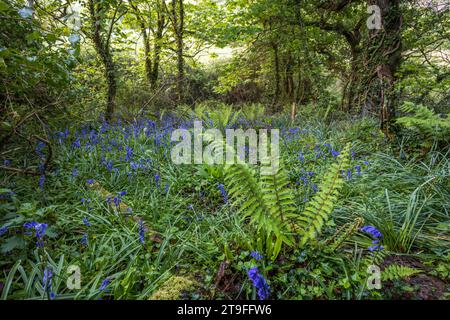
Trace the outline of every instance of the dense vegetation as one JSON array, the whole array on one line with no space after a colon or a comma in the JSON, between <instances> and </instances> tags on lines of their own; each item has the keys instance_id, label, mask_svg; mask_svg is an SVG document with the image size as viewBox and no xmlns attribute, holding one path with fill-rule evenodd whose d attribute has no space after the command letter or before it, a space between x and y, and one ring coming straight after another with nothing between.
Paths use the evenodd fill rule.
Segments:
<instances>
[{"instance_id":1,"label":"dense vegetation","mask_svg":"<svg viewBox=\"0 0 450 320\"><path fill-rule=\"evenodd\" d=\"M0 297L8 299L448 299L450 284L450 108L450 9L446 1L430 0L197 0L0 0L0 267ZM205 129L280 129L280 166L270 174L264 174L261 161L256 164L175 164L171 157L173 131L181 128L193 131L194 121L201 120ZM204 145L216 150L225 145L205 136Z\"/></svg>"}]
</instances>

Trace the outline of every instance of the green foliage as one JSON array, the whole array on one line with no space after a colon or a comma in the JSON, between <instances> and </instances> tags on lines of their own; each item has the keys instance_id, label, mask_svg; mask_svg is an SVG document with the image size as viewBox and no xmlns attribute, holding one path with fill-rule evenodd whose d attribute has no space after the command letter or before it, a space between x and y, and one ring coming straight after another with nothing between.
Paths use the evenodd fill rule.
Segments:
<instances>
[{"instance_id":1,"label":"green foliage","mask_svg":"<svg viewBox=\"0 0 450 320\"><path fill-rule=\"evenodd\" d=\"M342 171L348 170L349 160L350 145L347 145L338 157L338 163L333 163L324 176L320 185L318 193L314 196L312 200L308 202L305 209L299 217L297 223L300 228L301 239L300 242L300 246L303 246L311 240L315 239L320 233L324 224L326 223L333 210L335 205L338 200L339 194L344 182L342 175Z\"/></svg>"},{"instance_id":2,"label":"green foliage","mask_svg":"<svg viewBox=\"0 0 450 320\"><path fill-rule=\"evenodd\" d=\"M272 175L262 175L259 181L255 178L255 174L251 168L244 164L236 164L227 168L225 172L225 180L229 189L230 198L239 206L239 211L244 217L249 217L259 235L257 239L257 248L265 247L264 251L271 259L275 259L278 255L283 244L292 245L293 243L291 226L290 221L295 210L293 203L293 197L287 185L288 183L285 173L280 169Z\"/></svg>"},{"instance_id":3,"label":"green foliage","mask_svg":"<svg viewBox=\"0 0 450 320\"><path fill-rule=\"evenodd\" d=\"M367 224L376 226L384 236L383 241L387 251L410 253L419 247L429 247L438 252L445 252L447 244L445 233L447 229L448 218L447 214L448 210L449 184L448 153L430 152L426 158L419 162L414 159L403 161L385 153L377 155L377 160L370 164L370 169L358 182L349 195L349 201L341 215L349 220L353 220L355 216L362 216Z\"/></svg>"},{"instance_id":4,"label":"green foliage","mask_svg":"<svg viewBox=\"0 0 450 320\"><path fill-rule=\"evenodd\" d=\"M336 250L342 246L344 242L352 237L354 233L355 233L362 227L363 223L364 222L362 218L358 217L353 221L345 224L336 230L335 234L330 238L325 241L325 244L329 246L330 250L332 251Z\"/></svg>"},{"instance_id":5,"label":"green foliage","mask_svg":"<svg viewBox=\"0 0 450 320\"><path fill-rule=\"evenodd\" d=\"M392 264L388 266L382 271L382 275L381 279L384 281L391 281L398 280L410 277L423 271L416 269L401 265L393 264Z\"/></svg>"},{"instance_id":6,"label":"green foliage","mask_svg":"<svg viewBox=\"0 0 450 320\"><path fill-rule=\"evenodd\" d=\"M197 118L203 121L203 125L209 127L218 129L224 132L226 128L234 125L239 117L240 113L239 111L234 109L232 106L221 103L214 103L214 105L209 105L206 103L201 103L196 106L194 113Z\"/></svg>"},{"instance_id":7,"label":"green foliage","mask_svg":"<svg viewBox=\"0 0 450 320\"><path fill-rule=\"evenodd\" d=\"M407 128L412 129L422 134L425 139L423 143L424 145L429 147L433 142L433 140L449 142L450 132L450 114L444 115L443 117L436 114L433 111L422 105L416 105L410 102L405 102L401 108L401 111L413 114L410 116L406 116L396 119L397 123Z\"/></svg>"},{"instance_id":8,"label":"green foliage","mask_svg":"<svg viewBox=\"0 0 450 320\"><path fill-rule=\"evenodd\" d=\"M367 265L384 265L392 255L413 256L431 268L430 275L448 282L450 229L449 114L450 89L448 11L436 6L417 6L414 1L378 1L380 5L396 2L381 9L385 26L380 32L366 29L366 1L188 0L118 0L46 1L0 0L0 253L0 299L51 299L50 292L42 288L45 269L52 268L55 299L173 299L188 298L251 299L257 297L245 271L257 265L268 281L273 299L377 299L389 297L389 289L366 291ZM202 120L204 128L280 129L280 168L267 175L259 165L175 165L170 161L171 131L189 127L194 120ZM397 120L398 141L388 141L379 129L380 102L391 103L393 95L404 116ZM392 264L383 271L383 280L393 280L403 290L404 279L421 271ZM25 232L24 224L33 221L48 223L43 247L36 247L36 237ZM363 224L376 226L384 236L379 239L385 250L369 251L373 239L357 232ZM82 276L81 290L69 290L65 285L68 265L79 265ZM103 122L104 100L116 111L118 122ZM72 26L72 5L80 4L80 27ZM223 141L212 142L216 152L224 152ZM399 32L389 26L400 20ZM88 179L96 180L92 188L85 185ZM413 288L400 298L413 297ZM420 156L414 146L423 142ZM440 294L447 282L434 288ZM50 141L37 147L36 141ZM380 90L383 81L387 90Z\"/></svg>"},{"instance_id":9,"label":"green foliage","mask_svg":"<svg viewBox=\"0 0 450 320\"><path fill-rule=\"evenodd\" d=\"M70 80L70 73L77 63L77 53L73 45L66 40L70 34L70 30L50 23L46 24L35 18L36 13L41 15L42 11L34 9L28 9L30 14L20 15L20 10L25 8L21 1L1 1L0 10L1 17L0 22L0 65L1 87L0 96L2 104L7 97L10 102L43 104L53 101L60 94L62 90L66 90Z\"/></svg>"}]
</instances>

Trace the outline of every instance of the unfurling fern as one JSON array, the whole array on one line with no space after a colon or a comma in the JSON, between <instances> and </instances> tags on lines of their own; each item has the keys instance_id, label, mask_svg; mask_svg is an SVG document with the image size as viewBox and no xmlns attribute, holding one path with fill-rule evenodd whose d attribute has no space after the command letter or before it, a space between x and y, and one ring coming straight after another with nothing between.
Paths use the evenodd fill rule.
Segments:
<instances>
[{"instance_id":1,"label":"unfurling fern","mask_svg":"<svg viewBox=\"0 0 450 320\"><path fill-rule=\"evenodd\" d=\"M411 276L422 272L422 270L412 268L405 266L393 264L391 264L382 271L382 273L381 277L383 281L390 281L402 279L407 278Z\"/></svg>"},{"instance_id":2,"label":"unfurling fern","mask_svg":"<svg viewBox=\"0 0 450 320\"><path fill-rule=\"evenodd\" d=\"M319 187L319 190L310 202L308 202L304 211L299 215L297 224L300 228L301 239L300 242L300 246L304 246L309 240L313 239L320 233L323 226L326 222L331 214L337 201L340 190L344 184L344 180L341 172L349 167L349 157L350 147L349 143L338 157L338 162L331 165L330 169L326 173Z\"/></svg>"}]
</instances>

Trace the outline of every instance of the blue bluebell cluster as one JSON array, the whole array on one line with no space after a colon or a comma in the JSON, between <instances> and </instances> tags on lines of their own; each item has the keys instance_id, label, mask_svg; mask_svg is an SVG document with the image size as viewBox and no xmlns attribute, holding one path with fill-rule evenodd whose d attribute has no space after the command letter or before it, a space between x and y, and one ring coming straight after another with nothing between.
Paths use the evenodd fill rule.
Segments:
<instances>
[{"instance_id":1,"label":"blue bluebell cluster","mask_svg":"<svg viewBox=\"0 0 450 320\"><path fill-rule=\"evenodd\" d=\"M55 293L53 292L52 291L53 273L50 267L46 267L44 270L43 278L43 282L42 287L44 291L48 294L49 294L50 299L53 300L55 297Z\"/></svg>"},{"instance_id":2,"label":"blue bluebell cluster","mask_svg":"<svg viewBox=\"0 0 450 320\"><path fill-rule=\"evenodd\" d=\"M88 234L87 233L83 234L83 235L80 242L81 242L81 245L87 247L88 245Z\"/></svg>"},{"instance_id":3,"label":"blue bluebell cluster","mask_svg":"<svg viewBox=\"0 0 450 320\"><path fill-rule=\"evenodd\" d=\"M89 218L85 217L83 219L83 223L86 227L90 227L91 225L91 224L88 219Z\"/></svg>"},{"instance_id":4,"label":"blue bluebell cluster","mask_svg":"<svg viewBox=\"0 0 450 320\"><path fill-rule=\"evenodd\" d=\"M41 175L39 179L39 188L42 190L44 190L44 185L46 177L45 175Z\"/></svg>"},{"instance_id":5,"label":"blue bluebell cluster","mask_svg":"<svg viewBox=\"0 0 450 320\"><path fill-rule=\"evenodd\" d=\"M91 199L89 198L85 199L87 198L82 198L81 201L82 204L86 206L87 210L89 211L93 209L90 205L91 203Z\"/></svg>"},{"instance_id":6,"label":"blue bluebell cluster","mask_svg":"<svg viewBox=\"0 0 450 320\"><path fill-rule=\"evenodd\" d=\"M251 267L247 272L247 274L253 285L257 291L258 297L261 300L265 300L269 298L270 294L270 287L267 282L263 275L259 271L258 267Z\"/></svg>"},{"instance_id":7,"label":"blue bluebell cluster","mask_svg":"<svg viewBox=\"0 0 450 320\"><path fill-rule=\"evenodd\" d=\"M145 230L144 225L142 220L139 220L139 231L138 229L140 241L143 245L145 242Z\"/></svg>"},{"instance_id":8,"label":"blue bluebell cluster","mask_svg":"<svg viewBox=\"0 0 450 320\"><path fill-rule=\"evenodd\" d=\"M263 256L257 251L251 251L251 255L253 259L254 258L257 261L259 261L263 259Z\"/></svg>"},{"instance_id":9,"label":"blue bluebell cluster","mask_svg":"<svg viewBox=\"0 0 450 320\"><path fill-rule=\"evenodd\" d=\"M105 291L110 282L109 278L107 278L103 280L99 289L101 293L102 292Z\"/></svg>"},{"instance_id":10,"label":"blue bluebell cluster","mask_svg":"<svg viewBox=\"0 0 450 320\"><path fill-rule=\"evenodd\" d=\"M22 226L27 230L24 235L35 235L37 239L36 243L37 247L43 247L44 243L43 239L46 233L46 230L48 226L46 223L40 223L33 221L31 222L27 222Z\"/></svg>"},{"instance_id":11,"label":"blue bluebell cluster","mask_svg":"<svg viewBox=\"0 0 450 320\"><path fill-rule=\"evenodd\" d=\"M122 198L126 195L126 191L122 191L117 193L117 196L113 197L109 196L106 198L107 205L108 204L114 203L117 209L122 201Z\"/></svg>"},{"instance_id":12,"label":"blue bluebell cluster","mask_svg":"<svg viewBox=\"0 0 450 320\"><path fill-rule=\"evenodd\" d=\"M87 245L88 247L88 233L86 230L86 233L84 233L81 239L81 245L86 247ZM82 220L83 224L88 228L91 227L91 224L87 217L84 217Z\"/></svg>"},{"instance_id":13,"label":"blue bluebell cluster","mask_svg":"<svg viewBox=\"0 0 450 320\"><path fill-rule=\"evenodd\" d=\"M0 236L2 236L8 231L8 227L6 226L2 227L0 229Z\"/></svg>"},{"instance_id":14,"label":"blue bluebell cluster","mask_svg":"<svg viewBox=\"0 0 450 320\"><path fill-rule=\"evenodd\" d=\"M228 202L228 195L223 184L219 183L217 186L221 193L223 198L224 203L227 204Z\"/></svg>"},{"instance_id":15,"label":"blue bluebell cluster","mask_svg":"<svg viewBox=\"0 0 450 320\"><path fill-rule=\"evenodd\" d=\"M35 149L36 154L41 158L44 158L45 156L45 155L42 151L45 146L45 143L41 141L38 141Z\"/></svg>"},{"instance_id":16,"label":"blue bluebell cluster","mask_svg":"<svg viewBox=\"0 0 450 320\"><path fill-rule=\"evenodd\" d=\"M384 246L380 245L380 241L383 237L382 233L375 228L374 226L368 225L369 226L365 226L360 229L361 231L369 234L372 236L373 240L372 242L373 246L369 246L368 249L373 252L374 251L379 250L383 250L384 248Z\"/></svg>"},{"instance_id":17,"label":"blue bluebell cluster","mask_svg":"<svg viewBox=\"0 0 450 320\"><path fill-rule=\"evenodd\" d=\"M12 191L7 190L9 191L0 192L0 199L11 200L12 200L15 195L17 195Z\"/></svg>"}]
</instances>

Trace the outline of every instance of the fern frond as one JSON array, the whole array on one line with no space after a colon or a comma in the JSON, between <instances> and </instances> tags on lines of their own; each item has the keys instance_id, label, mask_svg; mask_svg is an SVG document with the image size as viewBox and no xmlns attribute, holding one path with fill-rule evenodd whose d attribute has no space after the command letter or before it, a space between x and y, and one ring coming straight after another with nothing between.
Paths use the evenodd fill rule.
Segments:
<instances>
[{"instance_id":1,"label":"fern frond","mask_svg":"<svg viewBox=\"0 0 450 320\"><path fill-rule=\"evenodd\" d=\"M294 196L289 186L289 177L281 166L274 173L269 175L267 174L261 175L259 183L265 205L268 207L268 216L274 221L276 225L280 227L286 237L285 240L291 244L289 238L286 233L290 231L294 225L289 224L295 216L296 207L295 206Z\"/></svg>"},{"instance_id":2,"label":"fern frond","mask_svg":"<svg viewBox=\"0 0 450 320\"><path fill-rule=\"evenodd\" d=\"M407 128L415 130L425 135L429 140L433 137L437 137L439 139L448 139L450 135L450 117L442 118L434 113L433 111L422 105L416 105L410 102L406 102L401 106L400 110L406 113L412 113L413 115L401 117L396 120L397 123Z\"/></svg>"},{"instance_id":3,"label":"fern frond","mask_svg":"<svg viewBox=\"0 0 450 320\"><path fill-rule=\"evenodd\" d=\"M350 144L347 144L343 151L338 157L338 163L333 163L325 175L317 193L307 204L305 209L298 218L297 224L299 225L301 238L300 243L301 248L310 240L314 239L321 231L323 226L326 222L331 214L337 201L339 193L344 183L341 171L347 169L349 165Z\"/></svg>"},{"instance_id":4,"label":"fern frond","mask_svg":"<svg viewBox=\"0 0 450 320\"><path fill-rule=\"evenodd\" d=\"M336 250L348 239L357 231L358 231L363 224L364 223L364 219L360 217L359 217L355 219L355 220L345 224L336 231L333 236L325 241L325 242L332 251Z\"/></svg>"},{"instance_id":5,"label":"fern frond","mask_svg":"<svg viewBox=\"0 0 450 320\"><path fill-rule=\"evenodd\" d=\"M405 266L393 264L391 264L382 271L382 273L381 277L383 281L390 281L402 279L407 278L411 276L422 272L422 270L412 268Z\"/></svg>"},{"instance_id":6,"label":"fern frond","mask_svg":"<svg viewBox=\"0 0 450 320\"><path fill-rule=\"evenodd\" d=\"M227 187L228 194L232 204L236 207L243 218L250 218L250 223L255 226L257 231L260 232L258 239L260 246L265 246L265 254L275 260L281 249L282 244L293 245L292 226L295 224L290 224L295 216L295 203L293 194L289 187L289 181L288 176L281 165L276 169L272 167L272 170L261 171L261 175L259 181L255 171L252 167L235 157L237 164L225 165L223 170L225 183ZM204 139L208 142L213 154L222 152L235 154L234 147L229 145L224 141L205 134ZM265 159L261 162L266 164L273 163Z\"/></svg>"}]
</instances>

